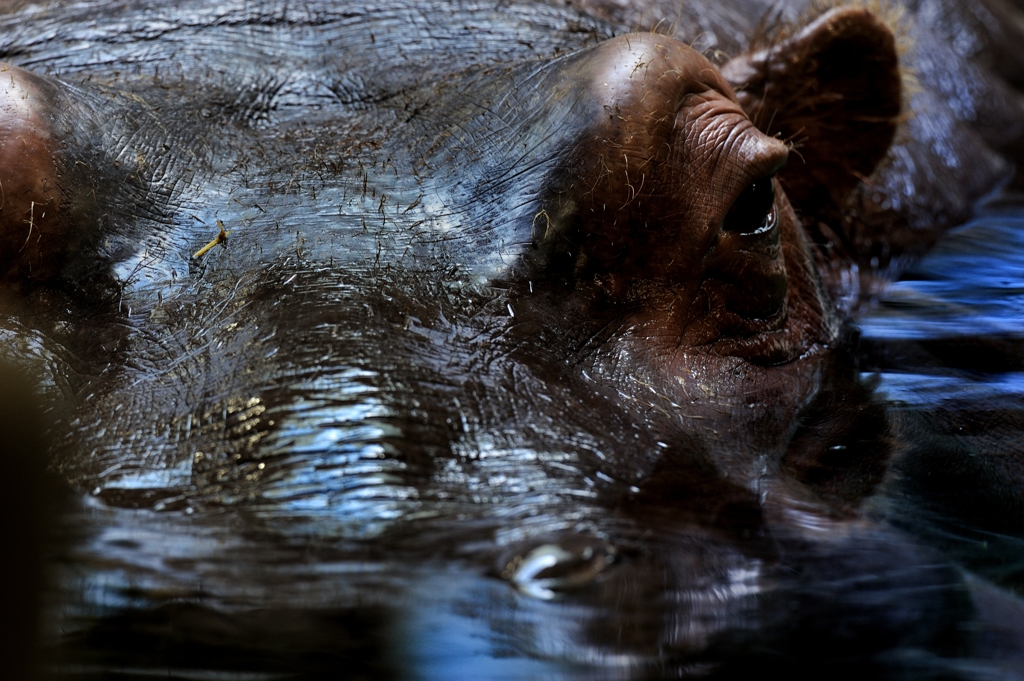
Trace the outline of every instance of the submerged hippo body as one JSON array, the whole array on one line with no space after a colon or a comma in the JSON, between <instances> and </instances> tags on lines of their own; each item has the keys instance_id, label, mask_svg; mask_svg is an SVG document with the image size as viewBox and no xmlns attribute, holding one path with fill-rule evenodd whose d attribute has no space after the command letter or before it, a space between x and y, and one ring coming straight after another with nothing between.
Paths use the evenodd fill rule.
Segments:
<instances>
[{"instance_id":1,"label":"submerged hippo body","mask_svg":"<svg viewBox=\"0 0 1024 681\"><path fill-rule=\"evenodd\" d=\"M693 28L634 31L664 6L628 20L615 5L396 3L378 7L261 3L27 6L0 17L0 130L0 247L4 356L39 383L57 471L85 494L71 521L82 525L51 606L64 633L50 642L69 665L389 676L725 676L775 665L800 673L959 673L951 657L994 657L988 636L1017 611L1015 599L967 577L934 550L865 512L865 498L902 484L885 470L894 450L914 472L923 455L893 444L900 434L857 374L847 313L878 275L919 253L1011 174L1019 131L1004 125L1002 139L964 111L905 110L940 96L926 78L908 95L898 61L901 41L942 52L926 21L895 37L884 20L856 6L813 15L794 4L789 23L723 60L721 53L759 3L695 3ZM1020 126L1010 75L982 81L972 102ZM688 46L698 29L721 44ZM981 69L964 55L945 69ZM1012 463L993 484L1014 484Z\"/></svg>"}]
</instances>

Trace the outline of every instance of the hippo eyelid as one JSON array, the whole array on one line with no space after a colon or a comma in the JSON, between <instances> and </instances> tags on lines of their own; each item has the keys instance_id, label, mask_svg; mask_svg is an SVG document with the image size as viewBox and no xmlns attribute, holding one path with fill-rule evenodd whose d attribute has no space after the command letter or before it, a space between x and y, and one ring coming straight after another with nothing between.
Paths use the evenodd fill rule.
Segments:
<instances>
[{"instance_id":1,"label":"hippo eyelid","mask_svg":"<svg viewBox=\"0 0 1024 681\"><path fill-rule=\"evenodd\" d=\"M735 201L723 221L722 230L743 235L756 235L771 231L777 219L777 212L775 208L775 200L776 196L774 178L774 174L756 179L748 184Z\"/></svg>"}]
</instances>

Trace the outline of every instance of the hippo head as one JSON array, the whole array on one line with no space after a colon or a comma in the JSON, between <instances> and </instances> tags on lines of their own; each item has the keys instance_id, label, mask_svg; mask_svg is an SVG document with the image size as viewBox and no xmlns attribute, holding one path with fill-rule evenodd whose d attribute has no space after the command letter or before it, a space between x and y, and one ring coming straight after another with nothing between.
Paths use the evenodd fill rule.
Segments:
<instances>
[{"instance_id":1,"label":"hippo head","mask_svg":"<svg viewBox=\"0 0 1024 681\"><path fill-rule=\"evenodd\" d=\"M297 357L328 373L357 365L381 384L412 376L390 399L402 446L477 451L496 433L517 433L511 446L556 452L566 432L585 432L632 467L636 451L687 450L743 481L764 478L789 447L799 416L821 393L843 325L817 270L822 258L808 243L803 224L828 222L843 212L845 196L885 156L900 111L900 76L892 33L864 9L830 11L802 30L726 62L722 71L690 47L655 33L621 35L553 57L477 65L350 101L281 108L274 126L247 119L257 103L238 104L251 67L226 60L190 90L143 69L108 90L92 88L84 66L79 87L10 66L0 78L0 179L6 194L0 212L0 259L4 276L31 291L28 308L48 319L27 324L60 330L39 340L81 364L56 373L86 377L74 393L101 397L70 407L68 419L105 421L127 395L167 407L145 448L176 460L211 451L259 458L274 434L298 412ZM237 402L283 412L248 424L258 437L208 431L169 442L160 430L191 422L195 405L178 396L200 394L204 419L229 419ZM429 435L415 434L410 415L437 384L471 392L427 419ZM66 448L72 469L89 431L75 427ZM216 314L238 303L251 324L225 323ZM545 431L521 420L525 412L558 423ZM314 75L338 89L349 75L328 72ZM448 430L468 414L478 419L456 438ZM227 248L211 251L202 244L220 244L216 222L226 225ZM167 338L183 343L179 359L167 359ZM380 81L401 81L400 71L387 71ZM193 330L224 336L215 345ZM196 365L181 374L159 368ZM114 459L127 451L107 442ZM139 428L126 413L125 433ZM325 317L338 328L324 336Z\"/></svg>"},{"instance_id":2,"label":"hippo head","mask_svg":"<svg viewBox=\"0 0 1024 681\"><path fill-rule=\"evenodd\" d=\"M567 583L589 583L614 555L631 556L597 597L611 603L655 604L649 626L608 630L638 650L700 652L719 637L719 621L775 623L789 614L822 640L849 639L848 622L875 629L875 591L853 587L834 608L834 584L882 584L904 600L880 639L896 639L928 613L918 565L890 533L875 542L868 525L845 522L882 476L888 422L843 351L844 322L819 271L830 255L807 234L842 234L849 195L886 153L900 111L900 77L892 33L863 9L842 9L727 62L720 69L685 44L651 32L594 38L558 19L565 3L453 3L404 13L325 2L263 14L274 2L204 7L166 1L169 20L140 3L109 5L98 23L93 4L53 10L67 29L46 30L47 10L32 6L14 36L44 36L15 56L34 69L0 68L0 275L10 286L0 298L2 358L33 368L45 393L56 469L103 505L154 510L129 516L158 529L167 515L216 555L212 593L232 594L252 555L197 530L219 522L271 551L296 548L308 565L384 554L388 570L441 554L467 560L509 552L496 571L522 586L570 546L582 546ZM347 567L299 589L305 603ZM115 533L94 544L103 551L131 544ZM606 538L621 554L592 550L592 537ZM286 573L265 572L269 594ZM206 594L204 567L189 582ZM765 593L776 577L791 590Z\"/></svg>"},{"instance_id":3,"label":"hippo head","mask_svg":"<svg viewBox=\"0 0 1024 681\"><path fill-rule=\"evenodd\" d=\"M833 220L853 186L872 171L890 145L900 109L900 78L893 36L879 20L862 8L832 10L797 34L729 61L722 72L690 47L655 33L619 36L573 54L496 77L489 68L476 93L456 78L449 94L430 92L433 107L448 114L457 98L478 107L499 92L500 109L449 129L421 134L422 152L436 178L453 162L482 177L469 196L450 199L465 213L490 212L485 221L496 223L486 249L498 248L501 267L478 268L491 279L526 281L530 291L547 280L573 290L575 299L565 305L592 317L598 306L619 311L618 329L652 339L651 351L667 356L683 351L743 358L760 365L781 365L835 339L837 326L819 281L797 212L815 224L824 213ZM96 200L97 187L143 180L139 168L99 148L110 105L16 67L5 66L0 91L0 167L5 191L0 207L0 262L8 280L50 281L82 268L73 261L91 258L103 264L120 256L94 252L112 239L102 224L109 207ZM437 139L476 125L494 129L496 116L513 136L464 147L460 159ZM795 191L796 213L782 190ZM511 206L500 222L492 213ZM145 196L133 209L144 211Z\"/></svg>"}]
</instances>

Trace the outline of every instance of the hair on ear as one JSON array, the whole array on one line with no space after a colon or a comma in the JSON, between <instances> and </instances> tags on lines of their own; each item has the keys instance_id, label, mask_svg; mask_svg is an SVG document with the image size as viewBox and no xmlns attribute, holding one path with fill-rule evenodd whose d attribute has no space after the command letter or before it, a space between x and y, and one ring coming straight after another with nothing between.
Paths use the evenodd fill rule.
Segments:
<instances>
[{"instance_id":1,"label":"hair on ear","mask_svg":"<svg viewBox=\"0 0 1024 681\"><path fill-rule=\"evenodd\" d=\"M891 144L903 111L903 78L899 64L899 51L894 34L878 16L862 7L846 7L829 10L803 28L775 41L772 46L736 57L722 68L751 120L765 133L779 137L792 144L797 156L780 176L790 199L803 212L815 212L841 205L858 182L873 171Z\"/></svg>"}]
</instances>

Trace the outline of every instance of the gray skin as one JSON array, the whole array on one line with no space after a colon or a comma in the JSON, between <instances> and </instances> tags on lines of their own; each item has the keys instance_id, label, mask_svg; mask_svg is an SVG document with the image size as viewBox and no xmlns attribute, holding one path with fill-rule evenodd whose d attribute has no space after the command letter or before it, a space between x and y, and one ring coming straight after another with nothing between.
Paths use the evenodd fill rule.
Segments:
<instances>
[{"instance_id":1,"label":"gray skin","mask_svg":"<svg viewBox=\"0 0 1024 681\"><path fill-rule=\"evenodd\" d=\"M989 33L976 54L939 40L937 23L914 23L912 65L920 81L910 116L886 154L900 116L899 72L885 68L894 44L884 27L859 11L806 18L811 28L755 35L761 3L689 3L663 33L631 32L644 21L609 3L205 4L14 6L0 17L2 353L38 384L51 440L53 469L82 493L84 508L68 515L98 541L74 551L55 599L71 621L74 608L92 607L65 574L110 561L141 577L134 605L68 626L88 633L57 646L72 664L105 649L105 662L129 666L118 641L144 637L154 618L176 631L177 654L201 656L211 631L228 622L228 651L275 650L262 669L288 668L288 647L321 652L345 639L368 651L368 674L388 675L395 632L428 618L437 601L479 605L478 595L494 608L473 620L499 632L508 622L531 622L531 607L509 604L504 578L531 597L574 588L563 607L534 614L560 631L558 648L541 633L522 633L513 645L529 659L561 660L635 675L730 674L778 665L807 674L917 664L937 651L970 650L976 632L1013 618L1017 602L990 587L975 588L932 550L864 514L864 502L883 480L894 433L868 388L858 383L846 312L856 306L863 287L929 246L982 196L1010 180L1023 123L1011 71L981 72L1007 38ZM796 140L784 112L764 117L762 66L839 25L886 47L868 58L889 85L864 97L873 128L864 165L834 175L816 160L849 131L844 121L832 136ZM930 108L945 94L942 67L975 84L960 107ZM752 183L774 188L774 202L735 222ZM529 574L537 555L554 555L564 574L549 583ZM316 639L329 600L337 635ZM167 610L167 603L194 599L199 616ZM311 565L350 566L326 581ZM715 64L670 36L696 40ZM457 593L451 579L464 579L474 596Z\"/></svg>"}]
</instances>

